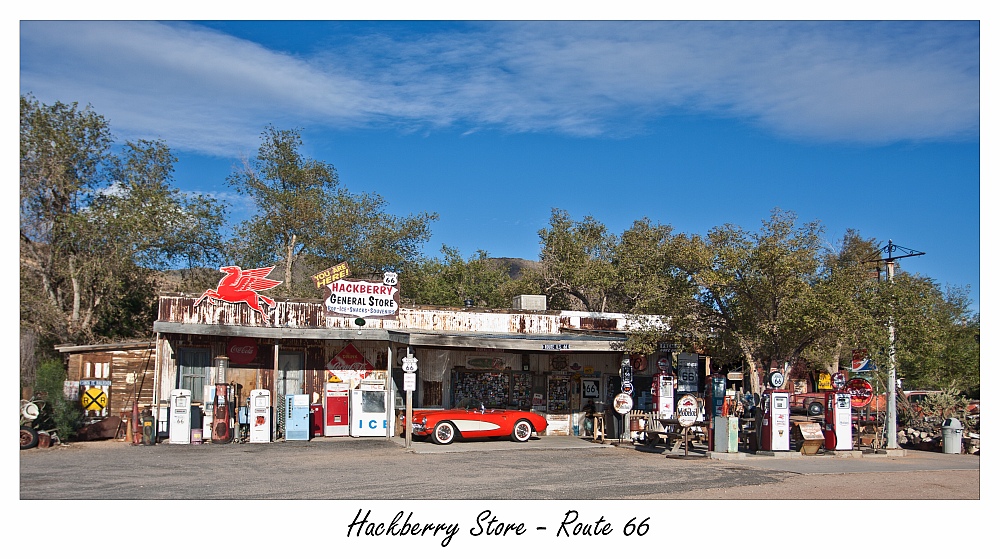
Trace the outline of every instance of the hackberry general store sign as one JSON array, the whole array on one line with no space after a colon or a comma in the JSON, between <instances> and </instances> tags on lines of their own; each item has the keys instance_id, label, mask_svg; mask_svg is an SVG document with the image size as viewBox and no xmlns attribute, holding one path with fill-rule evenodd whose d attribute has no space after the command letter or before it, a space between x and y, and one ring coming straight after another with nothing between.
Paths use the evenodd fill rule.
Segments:
<instances>
[{"instance_id":1,"label":"hackberry general store sign","mask_svg":"<svg viewBox=\"0 0 1000 559\"><path fill-rule=\"evenodd\" d=\"M377 317L384 318L397 316L399 311L400 298L396 274L387 272L382 283L377 283L360 280L344 279L338 279L326 285L330 292L325 302L327 312L335 315L357 317Z\"/></svg>"}]
</instances>

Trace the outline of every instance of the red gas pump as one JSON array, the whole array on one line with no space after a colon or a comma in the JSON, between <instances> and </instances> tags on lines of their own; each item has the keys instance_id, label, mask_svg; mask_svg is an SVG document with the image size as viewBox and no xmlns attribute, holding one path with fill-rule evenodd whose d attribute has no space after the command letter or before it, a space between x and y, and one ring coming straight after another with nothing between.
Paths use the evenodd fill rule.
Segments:
<instances>
[{"instance_id":1,"label":"red gas pump","mask_svg":"<svg viewBox=\"0 0 1000 559\"><path fill-rule=\"evenodd\" d=\"M213 405L213 414L211 428L211 443L231 443L234 437L232 418L233 418L232 407L234 405L233 396L234 388L228 384L220 383L215 385L215 393Z\"/></svg>"},{"instance_id":2,"label":"red gas pump","mask_svg":"<svg viewBox=\"0 0 1000 559\"><path fill-rule=\"evenodd\" d=\"M823 429L826 450L851 450L853 446L852 419L851 414L852 410L850 392L831 391L826 394L826 400Z\"/></svg>"},{"instance_id":3,"label":"red gas pump","mask_svg":"<svg viewBox=\"0 0 1000 559\"><path fill-rule=\"evenodd\" d=\"M763 392L761 399L762 416L758 431L761 449L771 451L788 451L790 447L790 419L789 392L784 390L768 389Z\"/></svg>"}]
</instances>

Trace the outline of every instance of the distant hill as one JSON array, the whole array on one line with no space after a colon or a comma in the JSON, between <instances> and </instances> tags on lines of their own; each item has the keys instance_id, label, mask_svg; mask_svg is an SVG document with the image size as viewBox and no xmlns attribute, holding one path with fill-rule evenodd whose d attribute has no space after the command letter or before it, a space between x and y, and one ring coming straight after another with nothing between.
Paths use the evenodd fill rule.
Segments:
<instances>
[{"instance_id":1,"label":"distant hill","mask_svg":"<svg viewBox=\"0 0 1000 559\"><path fill-rule=\"evenodd\" d=\"M490 258L493 260L508 268L511 279L517 279L521 277L524 270L540 270L541 266L540 262L536 261L517 258L510 258L501 257L497 258Z\"/></svg>"}]
</instances>

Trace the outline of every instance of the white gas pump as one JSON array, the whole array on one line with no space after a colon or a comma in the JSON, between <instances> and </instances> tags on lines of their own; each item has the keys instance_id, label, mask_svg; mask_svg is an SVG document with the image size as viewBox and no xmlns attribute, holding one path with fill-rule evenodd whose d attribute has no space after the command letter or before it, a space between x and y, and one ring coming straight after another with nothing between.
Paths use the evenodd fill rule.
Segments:
<instances>
[{"instance_id":1,"label":"white gas pump","mask_svg":"<svg viewBox=\"0 0 1000 559\"><path fill-rule=\"evenodd\" d=\"M827 393L823 427L826 450L849 450L853 449L852 409L850 393L832 391Z\"/></svg>"},{"instance_id":2,"label":"white gas pump","mask_svg":"<svg viewBox=\"0 0 1000 559\"><path fill-rule=\"evenodd\" d=\"M202 406L203 418L201 440L206 442L212 440L212 426L214 419L214 405L216 389L215 385L205 385L203 388L203 402Z\"/></svg>"},{"instance_id":3,"label":"white gas pump","mask_svg":"<svg viewBox=\"0 0 1000 559\"><path fill-rule=\"evenodd\" d=\"M674 401L673 378L670 374L664 373L654 374L652 386L653 406L653 411L659 419L673 419L674 415Z\"/></svg>"},{"instance_id":4,"label":"white gas pump","mask_svg":"<svg viewBox=\"0 0 1000 559\"><path fill-rule=\"evenodd\" d=\"M250 395L249 412L249 443L271 443L271 415L272 413L270 391L265 389L257 389L251 391Z\"/></svg>"},{"instance_id":5,"label":"white gas pump","mask_svg":"<svg viewBox=\"0 0 1000 559\"><path fill-rule=\"evenodd\" d=\"M790 447L790 418L789 395L787 391L769 389L764 391L761 400L763 410L761 432L761 449L772 451L788 451Z\"/></svg>"},{"instance_id":6,"label":"white gas pump","mask_svg":"<svg viewBox=\"0 0 1000 559\"><path fill-rule=\"evenodd\" d=\"M285 417L285 440L310 440L309 403L309 396L305 394L286 394Z\"/></svg>"},{"instance_id":7,"label":"white gas pump","mask_svg":"<svg viewBox=\"0 0 1000 559\"><path fill-rule=\"evenodd\" d=\"M169 444L190 444L191 440L191 391L186 389L175 389L171 391L170 400Z\"/></svg>"}]
</instances>

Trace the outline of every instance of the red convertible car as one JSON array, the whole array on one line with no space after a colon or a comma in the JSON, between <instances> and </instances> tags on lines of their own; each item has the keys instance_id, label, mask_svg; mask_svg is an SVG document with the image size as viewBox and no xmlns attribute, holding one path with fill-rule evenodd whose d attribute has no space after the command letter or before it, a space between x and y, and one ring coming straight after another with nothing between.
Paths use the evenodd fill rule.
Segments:
<instances>
[{"instance_id":1,"label":"red convertible car","mask_svg":"<svg viewBox=\"0 0 1000 559\"><path fill-rule=\"evenodd\" d=\"M416 439L430 438L434 443L444 445L452 443L457 437L465 440L498 437L508 437L517 442L524 442L530 439L532 432L541 433L545 431L547 424L545 417L533 412L501 409L488 409L478 400L467 398L460 401L456 408L441 410L414 410L412 421L412 436Z\"/></svg>"}]
</instances>

